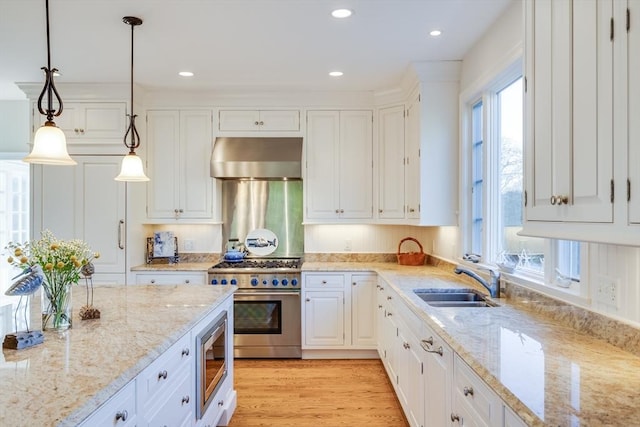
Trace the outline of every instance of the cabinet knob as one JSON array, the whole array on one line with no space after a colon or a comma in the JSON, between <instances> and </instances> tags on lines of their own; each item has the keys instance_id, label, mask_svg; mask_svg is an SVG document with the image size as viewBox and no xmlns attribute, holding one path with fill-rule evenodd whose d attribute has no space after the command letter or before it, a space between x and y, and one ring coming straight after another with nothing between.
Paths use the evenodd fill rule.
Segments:
<instances>
[{"instance_id":1,"label":"cabinet knob","mask_svg":"<svg viewBox=\"0 0 640 427\"><path fill-rule=\"evenodd\" d=\"M424 341L424 343L429 345L433 345L434 341L432 336L425 340L422 340L423 343Z\"/></svg>"},{"instance_id":2,"label":"cabinet knob","mask_svg":"<svg viewBox=\"0 0 640 427\"><path fill-rule=\"evenodd\" d=\"M559 205L568 204L569 202L569 197L565 195L553 195L550 197L550 201L551 205Z\"/></svg>"},{"instance_id":3,"label":"cabinet knob","mask_svg":"<svg viewBox=\"0 0 640 427\"><path fill-rule=\"evenodd\" d=\"M335 211L336 214L339 214L340 212L339 208L338 210L337 208Z\"/></svg>"},{"instance_id":4,"label":"cabinet knob","mask_svg":"<svg viewBox=\"0 0 640 427\"><path fill-rule=\"evenodd\" d=\"M378 308L381 309L384 307L382 305L378 305Z\"/></svg>"},{"instance_id":5,"label":"cabinet knob","mask_svg":"<svg viewBox=\"0 0 640 427\"><path fill-rule=\"evenodd\" d=\"M123 420L121 421L126 421L128 417L128 413L127 410L123 410L116 413L115 420L118 421Z\"/></svg>"},{"instance_id":6,"label":"cabinet knob","mask_svg":"<svg viewBox=\"0 0 640 427\"><path fill-rule=\"evenodd\" d=\"M379 213L383 213L383 209L379 209Z\"/></svg>"},{"instance_id":7,"label":"cabinet knob","mask_svg":"<svg viewBox=\"0 0 640 427\"><path fill-rule=\"evenodd\" d=\"M261 126L264 125L264 121L260 121L259 123Z\"/></svg>"},{"instance_id":8,"label":"cabinet knob","mask_svg":"<svg viewBox=\"0 0 640 427\"><path fill-rule=\"evenodd\" d=\"M457 414L451 413L451 416L450 417L452 422L460 421L460 417Z\"/></svg>"},{"instance_id":9,"label":"cabinet knob","mask_svg":"<svg viewBox=\"0 0 640 427\"><path fill-rule=\"evenodd\" d=\"M473 396L474 394L473 388L471 387L464 387L463 390L463 394L466 396Z\"/></svg>"},{"instance_id":10,"label":"cabinet knob","mask_svg":"<svg viewBox=\"0 0 640 427\"><path fill-rule=\"evenodd\" d=\"M188 395L183 397L181 403L182 405L187 404L189 403L190 399Z\"/></svg>"},{"instance_id":11,"label":"cabinet knob","mask_svg":"<svg viewBox=\"0 0 640 427\"><path fill-rule=\"evenodd\" d=\"M322 280L321 282L323 285L327 284L327 281L326 280Z\"/></svg>"},{"instance_id":12,"label":"cabinet knob","mask_svg":"<svg viewBox=\"0 0 640 427\"><path fill-rule=\"evenodd\" d=\"M258 126L260 124L257 120L256 122L255 120L254 125Z\"/></svg>"},{"instance_id":13,"label":"cabinet knob","mask_svg":"<svg viewBox=\"0 0 640 427\"><path fill-rule=\"evenodd\" d=\"M184 348L182 351L181 355L184 357L184 356L188 356L190 354L190 350L188 348Z\"/></svg>"},{"instance_id":14,"label":"cabinet knob","mask_svg":"<svg viewBox=\"0 0 640 427\"><path fill-rule=\"evenodd\" d=\"M218 403L218 407L219 405L220 407L224 405L224 400L220 400Z\"/></svg>"},{"instance_id":15,"label":"cabinet knob","mask_svg":"<svg viewBox=\"0 0 640 427\"><path fill-rule=\"evenodd\" d=\"M387 316L390 316L388 317L392 316L392 313L391 312L387 312Z\"/></svg>"},{"instance_id":16,"label":"cabinet knob","mask_svg":"<svg viewBox=\"0 0 640 427\"><path fill-rule=\"evenodd\" d=\"M189 284L190 282L189 278L188 280L187 278L185 281L185 284Z\"/></svg>"},{"instance_id":17,"label":"cabinet knob","mask_svg":"<svg viewBox=\"0 0 640 427\"><path fill-rule=\"evenodd\" d=\"M80 129L80 133L83 134L85 133L85 130L84 129Z\"/></svg>"},{"instance_id":18,"label":"cabinet knob","mask_svg":"<svg viewBox=\"0 0 640 427\"><path fill-rule=\"evenodd\" d=\"M310 302L310 298L306 298L306 302Z\"/></svg>"},{"instance_id":19,"label":"cabinet knob","mask_svg":"<svg viewBox=\"0 0 640 427\"><path fill-rule=\"evenodd\" d=\"M156 280L155 282L155 279L151 279L150 282L151 284L155 284Z\"/></svg>"},{"instance_id":20,"label":"cabinet knob","mask_svg":"<svg viewBox=\"0 0 640 427\"><path fill-rule=\"evenodd\" d=\"M392 300L392 296L387 296L387 300Z\"/></svg>"},{"instance_id":21,"label":"cabinet knob","mask_svg":"<svg viewBox=\"0 0 640 427\"><path fill-rule=\"evenodd\" d=\"M413 213L414 211L415 213L415 209L413 208L409 208L409 212Z\"/></svg>"},{"instance_id":22,"label":"cabinet knob","mask_svg":"<svg viewBox=\"0 0 640 427\"><path fill-rule=\"evenodd\" d=\"M358 283L354 282L353 281L352 286L356 286L357 284Z\"/></svg>"},{"instance_id":23,"label":"cabinet knob","mask_svg":"<svg viewBox=\"0 0 640 427\"><path fill-rule=\"evenodd\" d=\"M406 349L410 349L410 344L408 342L404 342L403 345L404 348Z\"/></svg>"},{"instance_id":24,"label":"cabinet knob","mask_svg":"<svg viewBox=\"0 0 640 427\"><path fill-rule=\"evenodd\" d=\"M158 373L158 380L162 379L166 379L168 375L167 371L165 370L164 370Z\"/></svg>"}]
</instances>

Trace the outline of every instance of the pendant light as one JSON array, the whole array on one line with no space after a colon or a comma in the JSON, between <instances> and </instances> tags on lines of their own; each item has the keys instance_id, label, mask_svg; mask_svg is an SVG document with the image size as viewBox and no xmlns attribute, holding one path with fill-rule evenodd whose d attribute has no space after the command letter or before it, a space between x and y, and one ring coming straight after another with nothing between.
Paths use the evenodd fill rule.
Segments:
<instances>
[{"instance_id":1,"label":"pendant light","mask_svg":"<svg viewBox=\"0 0 640 427\"><path fill-rule=\"evenodd\" d=\"M53 118L60 116L63 110L63 102L55 87L53 79L54 75L58 70L51 67L50 41L49 20L49 1L45 0L46 18L47 60L47 66L41 68L45 74L45 84L37 102L39 114L46 115L47 120L36 132L31 153L23 159L26 163L57 165L73 165L78 164L68 155L66 144L66 138L62 130L54 123ZM47 110L43 109L42 102L45 95L47 96ZM53 95L56 99L58 104L57 110L53 108Z\"/></svg>"},{"instance_id":2,"label":"pendant light","mask_svg":"<svg viewBox=\"0 0 640 427\"><path fill-rule=\"evenodd\" d=\"M120 174L114 179L118 181L140 182L149 181L149 178L145 175L141 158L135 154L135 150L140 144L140 138L135 126L135 120L137 116L133 112L133 89L134 37L134 27L142 24L143 21L139 18L130 16L126 16L122 18L124 23L131 26L131 114L128 115L129 119L129 126L124 137L124 145L129 148L129 152L123 159ZM131 142L127 143L128 135Z\"/></svg>"}]
</instances>

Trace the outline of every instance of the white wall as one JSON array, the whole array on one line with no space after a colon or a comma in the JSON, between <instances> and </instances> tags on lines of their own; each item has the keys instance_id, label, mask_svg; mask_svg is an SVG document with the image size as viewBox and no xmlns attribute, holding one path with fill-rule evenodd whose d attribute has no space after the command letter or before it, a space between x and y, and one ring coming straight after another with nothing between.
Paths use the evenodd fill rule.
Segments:
<instances>
[{"instance_id":1,"label":"white wall","mask_svg":"<svg viewBox=\"0 0 640 427\"><path fill-rule=\"evenodd\" d=\"M0 129L3 129L0 133L0 153L29 153L29 100L11 100L9 101L0 101Z\"/></svg>"}]
</instances>

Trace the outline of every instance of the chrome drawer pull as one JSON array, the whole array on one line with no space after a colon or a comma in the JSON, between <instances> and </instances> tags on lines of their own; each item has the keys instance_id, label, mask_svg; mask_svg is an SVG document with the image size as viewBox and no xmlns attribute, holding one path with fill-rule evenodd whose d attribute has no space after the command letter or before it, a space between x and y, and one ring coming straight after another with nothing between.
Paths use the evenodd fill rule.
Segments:
<instances>
[{"instance_id":1,"label":"chrome drawer pull","mask_svg":"<svg viewBox=\"0 0 640 427\"><path fill-rule=\"evenodd\" d=\"M188 356L190 352L188 348L184 348L186 349L183 349L181 355L184 356Z\"/></svg>"},{"instance_id":2,"label":"chrome drawer pull","mask_svg":"<svg viewBox=\"0 0 640 427\"><path fill-rule=\"evenodd\" d=\"M163 379L167 379L168 374L166 370L164 370L158 373L158 380Z\"/></svg>"},{"instance_id":3,"label":"chrome drawer pull","mask_svg":"<svg viewBox=\"0 0 640 427\"><path fill-rule=\"evenodd\" d=\"M182 405L187 404L188 404L190 400L189 396L184 396L182 399Z\"/></svg>"},{"instance_id":4,"label":"chrome drawer pull","mask_svg":"<svg viewBox=\"0 0 640 427\"><path fill-rule=\"evenodd\" d=\"M115 419L116 421L123 420L121 421L126 421L128 417L128 412L125 410L124 410L116 413Z\"/></svg>"},{"instance_id":5,"label":"chrome drawer pull","mask_svg":"<svg viewBox=\"0 0 640 427\"><path fill-rule=\"evenodd\" d=\"M474 394L473 388L471 387L464 387L463 390L464 395L467 396L473 396Z\"/></svg>"}]
</instances>

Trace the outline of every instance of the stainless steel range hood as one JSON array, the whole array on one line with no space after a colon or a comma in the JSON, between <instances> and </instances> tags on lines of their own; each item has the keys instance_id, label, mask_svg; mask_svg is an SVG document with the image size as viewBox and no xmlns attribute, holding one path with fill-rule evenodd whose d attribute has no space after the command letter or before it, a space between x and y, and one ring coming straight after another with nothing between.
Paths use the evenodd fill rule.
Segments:
<instances>
[{"instance_id":1,"label":"stainless steel range hood","mask_svg":"<svg viewBox=\"0 0 640 427\"><path fill-rule=\"evenodd\" d=\"M212 151L210 171L212 177L222 179L237 179L244 178L267 179L301 179L302 138L284 137L217 137Z\"/></svg>"}]
</instances>

